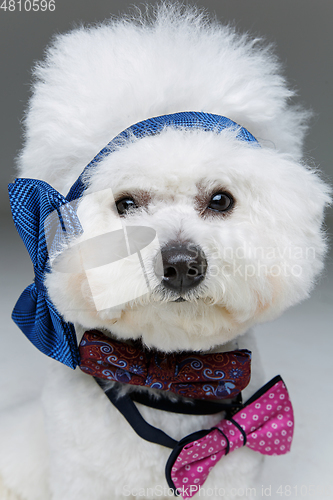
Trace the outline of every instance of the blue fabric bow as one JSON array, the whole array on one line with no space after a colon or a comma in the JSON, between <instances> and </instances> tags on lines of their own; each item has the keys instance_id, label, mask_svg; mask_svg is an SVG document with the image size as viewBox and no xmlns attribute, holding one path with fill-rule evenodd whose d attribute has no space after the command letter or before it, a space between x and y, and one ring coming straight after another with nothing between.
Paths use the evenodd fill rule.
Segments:
<instances>
[{"instance_id":1,"label":"blue fabric bow","mask_svg":"<svg viewBox=\"0 0 333 500\"><path fill-rule=\"evenodd\" d=\"M63 232L69 235L76 235L82 232L80 224L72 204L68 204L68 200L46 183L40 180L19 178L14 183L9 185L9 195L14 223L28 251L34 267L35 281L25 289L18 300L12 314L12 319L35 346L45 354L73 368L79 363L78 350L74 326L70 323L66 323L56 309L49 297L44 284L45 273L50 272L48 254L47 241L51 241L49 231L53 230L56 225L52 224L53 214L57 213ZM53 240L57 239L55 234Z\"/></svg>"},{"instance_id":2,"label":"blue fabric bow","mask_svg":"<svg viewBox=\"0 0 333 500\"><path fill-rule=\"evenodd\" d=\"M81 234L82 230L76 211L77 203L73 203L81 197L88 184L89 177L98 163L107 156L133 139L133 135L137 139L158 134L169 126L180 129L198 129L218 133L227 128L235 130L237 139L258 145L257 140L244 128L225 117L212 114L196 112L182 112L153 118L135 124L123 131L102 149L86 167L65 197L45 182L35 179L19 178L9 185L9 196L14 223L28 251L34 266L35 281L25 289L18 300L12 314L13 320L34 345L45 354L73 368L79 364L79 356L74 324L65 322L50 299L44 284L45 276L50 270L48 241L52 243L52 251L58 249L67 237ZM54 224L54 214L57 214L57 225Z\"/></svg>"}]
</instances>

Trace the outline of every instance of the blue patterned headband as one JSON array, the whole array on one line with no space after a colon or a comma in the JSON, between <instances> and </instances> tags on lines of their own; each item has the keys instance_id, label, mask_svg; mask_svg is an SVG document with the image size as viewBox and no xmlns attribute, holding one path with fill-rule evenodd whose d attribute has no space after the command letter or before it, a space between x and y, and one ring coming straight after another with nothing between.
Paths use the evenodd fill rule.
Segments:
<instances>
[{"instance_id":1,"label":"blue patterned headband","mask_svg":"<svg viewBox=\"0 0 333 500\"><path fill-rule=\"evenodd\" d=\"M34 282L24 290L17 302L12 314L12 319L35 346L45 354L73 368L80 364L74 324L65 322L49 298L44 282L45 274L50 272L50 267L47 244L50 215L56 213L59 219L61 230L68 235L77 235L83 232L72 201L79 199L87 187L85 179L98 163L134 137L141 138L159 134L167 127L185 130L194 129L219 133L225 129L236 130L236 139L258 145L257 140L244 128L225 117L213 114L197 112L181 112L152 118L135 124L123 131L102 149L86 167L65 197L44 181L33 179L19 178L9 185L9 196L14 223L28 251L34 266L35 276Z\"/></svg>"}]
</instances>

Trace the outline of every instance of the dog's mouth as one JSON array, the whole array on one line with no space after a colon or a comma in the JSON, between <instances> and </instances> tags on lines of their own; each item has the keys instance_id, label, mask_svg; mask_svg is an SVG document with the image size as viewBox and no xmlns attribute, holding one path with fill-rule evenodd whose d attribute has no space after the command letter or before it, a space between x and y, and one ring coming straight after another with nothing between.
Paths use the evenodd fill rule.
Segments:
<instances>
[{"instance_id":1,"label":"dog's mouth","mask_svg":"<svg viewBox=\"0 0 333 500\"><path fill-rule=\"evenodd\" d=\"M189 303L191 302L195 302L207 296L207 290L205 290L201 287L197 287L196 289L188 291L180 289L181 290L170 290L160 284L152 290L151 299L155 302L181 303L185 302Z\"/></svg>"}]
</instances>

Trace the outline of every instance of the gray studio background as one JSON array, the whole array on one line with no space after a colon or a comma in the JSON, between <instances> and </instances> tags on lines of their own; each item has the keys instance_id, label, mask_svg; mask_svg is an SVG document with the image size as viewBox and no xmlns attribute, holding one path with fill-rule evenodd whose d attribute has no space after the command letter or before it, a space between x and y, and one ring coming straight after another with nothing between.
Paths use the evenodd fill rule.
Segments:
<instances>
[{"instance_id":1,"label":"gray studio background","mask_svg":"<svg viewBox=\"0 0 333 500\"><path fill-rule=\"evenodd\" d=\"M23 143L21 122L29 94L30 70L35 61L42 58L44 49L53 34L66 31L79 22L92 23L128 10L135 0L55 0L55 12L0 12L0 98L1 102L0 125L1 160L0 179L1 267L0 311L1 317L0 350L0 411L16 399L38 394L42 377L31 366L43 370L46 360L24 337L10 319L11 310L22 289L32 281L31 265L26 251L11 222L6 185L14 179L14 159ZM329 256L323 276L311 299L288 311L278 321L256 328L268 380L278 373L282 373L292 395L298 422L295 438L294 452L284 458L272 457L263 484L272 484L315 485L329 488L324 495L318 492L308 497L315 500L333 497L332 464L332 427L329 416L333 414L331 381L333 373L330 351L333 347L332 329L333 319L332 260ZM197 0L196 4L205 8L224 22L234 22L240 31L248 31L276 44L276 50L285 67L285 74L291 86L298 89L298 102L313 110L315 114L306 144L306 158L320 167L326 180L333 184L332 96L333 0ZM328 235L333 233L332 210L327 217ZM308 422L312 417L316 422L316 436ZM15 371L11 362L15 351ZM306 446L302 440L306 434Z\"/></svg>"}]
</instances>

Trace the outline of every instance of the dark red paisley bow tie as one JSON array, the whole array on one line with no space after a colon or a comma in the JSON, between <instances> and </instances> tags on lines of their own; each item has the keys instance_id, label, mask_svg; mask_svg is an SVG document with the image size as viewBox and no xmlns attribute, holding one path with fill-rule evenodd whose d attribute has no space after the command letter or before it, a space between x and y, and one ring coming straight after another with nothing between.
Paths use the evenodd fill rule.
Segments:
<instances>
[{"instance_id":1,"label":"dark red paisley bow tie","mask_svg":"<svg viewBox=\"0 0 333 500\"><path fill-rule=\"evenodd\" d=\"M213 353L201 354L197 352L187 352L167 354L153 350L143 350L123 342L109 338L97 330L85 332L80 344L79 349L81 359L80 368L86 373L98 378L173 392L181 396L199 399L230 399L238 395L249 384L251 372L251 352L244 349L221 353Z\"/></svg>"}]
</instances>

